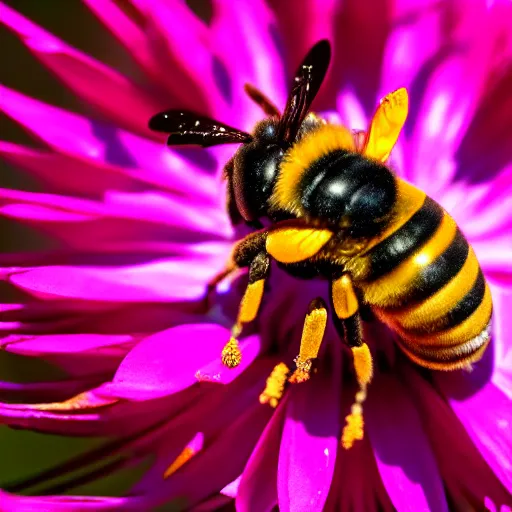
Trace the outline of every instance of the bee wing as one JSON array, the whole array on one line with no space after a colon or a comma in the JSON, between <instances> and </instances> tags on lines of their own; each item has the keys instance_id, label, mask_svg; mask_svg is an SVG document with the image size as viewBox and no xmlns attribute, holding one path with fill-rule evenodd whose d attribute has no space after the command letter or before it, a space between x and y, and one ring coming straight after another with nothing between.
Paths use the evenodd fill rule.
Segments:
<instances>
[{"instance_id":1,"label":"bee wing","mask_svg":"<svg viewBox=\"0 0 512 512\"><path fill-rule=\"evenodd\" d=\"M278 133L280 140L290 143L294 140L307 113L323 81L328 68L331 56L331 49L329 41L324 39L315 44L306 56L297 71L293 82L284 113L280 121Z\"/></svg>"},{"instance_id":2,"label":"bee wing","mask_svg":"<svg viewBox=\"0 0 512 512\"><path fill-rule=\"evenodd\" d=\"M374 115L369 128L363 150L363 154L380 161L386 161L397 140L401 130L406 120L408 112L408 96L406 88L400 88L382 99Z\"/></svg>"},{"instance_id":3,"label":"bee wing","mask_svg":"<svg viewBox=\"0 0 512 512\"><path fill-rule=\"evenodd\" d=\"M234 143L245 143L251 141L252 137L247 133L204 116L199 115L192 112L179 110L168 110L155 115L149 120L149 129L156 131L170 134L167 141L167 145L197 145L205 147L221 144Z\"/></svg>"}]
</instances>

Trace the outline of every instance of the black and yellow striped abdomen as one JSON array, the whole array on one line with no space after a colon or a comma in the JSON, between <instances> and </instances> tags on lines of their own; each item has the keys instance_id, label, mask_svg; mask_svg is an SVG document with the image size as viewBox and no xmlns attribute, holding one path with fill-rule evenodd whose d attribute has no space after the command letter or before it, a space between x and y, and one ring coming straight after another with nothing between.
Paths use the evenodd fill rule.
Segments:
<instances>
[{"instance_id":1,"label":"black and yellow striped abdomen","mask_svg":"<svg viewBox=\"0 0 512 512\"><path fill-rule=\"evenodd\" d=\"M378 317L400 335L402 348L415 362L430 368L448 370L466 366L470 363L479 359L489 341L489 326L492 310L491 296L474 252L450 215L443 210L436 202L414 187L407 185L408 215L398 215L380 239L347 265L355 270L354 276L357 286L362 290L365 300L372 308ZM397 212L403 211L403 205L397 204Z\"/></svg>"}]
</instances>

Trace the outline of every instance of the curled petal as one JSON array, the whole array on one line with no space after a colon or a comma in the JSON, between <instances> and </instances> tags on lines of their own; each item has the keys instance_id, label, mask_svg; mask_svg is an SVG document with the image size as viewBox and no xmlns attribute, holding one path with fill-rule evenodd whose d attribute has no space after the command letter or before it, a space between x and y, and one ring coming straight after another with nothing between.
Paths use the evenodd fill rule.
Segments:
<instances>
[{"instance_id":1,"label":"curled petal","mask_svg":"<svg viewBox=\"0 0 512 512\"><path fill-rule=\"evenodd\" d=\"M175 393L197 383L196 373L203 367L220 358L222 348L229 338L229 330L214 324L205 324L201 325L184 325L167 330L144 339L132 350L120 365L111 385L107 386L110 394L135 400L145 400Z\"/></svg>"}]
</instances>

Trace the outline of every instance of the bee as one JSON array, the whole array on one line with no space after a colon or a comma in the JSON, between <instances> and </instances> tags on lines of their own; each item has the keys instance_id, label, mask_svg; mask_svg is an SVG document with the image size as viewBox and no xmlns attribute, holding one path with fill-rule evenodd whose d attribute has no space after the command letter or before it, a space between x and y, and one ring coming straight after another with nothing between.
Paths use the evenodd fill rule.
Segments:
<instances>
[{"instance_id":1,"label":"bee","mask_svg":"<svg viewBox=\"0 0 512 512\"><path fill-rule=\"evenodd\" d=\"M362 306L367 307L396 333L399 346L414 363L433 370L453 370L467 367L479 360L489 343L492 308L491 294L473 250L451 216L437 203L422 191L395 175L386 163L406 120L408 109L408 93L403 87L387 95L378 106L366 133L354 133L344 126L329 123L309 110L327 72L331 54L329 42L323 39L310 50L296 72L283 114L261 93L249 85L245 90L267 115L250 134L188 111L169 110L150 119L149 128L169 134L168 145L195 144L205 147L223 143L242 144L225 167L228 195L228 212L234 224L244 222L254 230L235 246L232 263L220 277L238 268L248 268L248 283L231 336L222 353L222 361L229 367L238 366L242 355L238 340L243 325L255 319L261 302L272 259L289 274L302 279L322 278L330 281L330 306L338 333L352 351L355 374L360 387L343 431L342 444L346 449L363 436L362 407L373 372L371 353L363 339L360 314ZM327 321L327 305L321 297L312 300L305 318L299 353L292 364L283 362L275 367L260 398L261 402L276 406L288 383L300 383L309 379L319 352Z\"/></svg>"}]
</instances>

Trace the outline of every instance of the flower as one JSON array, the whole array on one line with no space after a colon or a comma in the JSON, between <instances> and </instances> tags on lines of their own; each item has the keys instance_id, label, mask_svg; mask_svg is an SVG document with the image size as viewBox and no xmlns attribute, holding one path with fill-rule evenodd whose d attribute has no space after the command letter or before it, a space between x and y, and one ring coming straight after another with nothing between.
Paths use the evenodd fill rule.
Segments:
<instances>
[{"instance_id":1,"label":"flower","mask_svg":"<svg viewBox=\"0 0 512 512\"><path fill-rule=\"evenodd\" d=\"M44 235L45 247L0 255L6 297L0 307L1 357L11 372L1 371L0 423L24 430L2 430L1 510L147 510L165 504L177 510L219 510L235 501L237 510L349 510L495 510L512 503L511 368L509 304L512 297L512 169L510 149L512 64L511 3L503 1L386 2L312 2L238 2L214 1L212 22L204 23L179 0L133 0L126 11L112 0L83 0L130 52L147 76L141 85L73 48L3 4L1 19L47 67L80 97L98 109L90 119L43 103L1 86L1 110L46 144L42 150L2 141L1 157L29 172L44 191L1 189L1 215ZM411 93L411 111L407 126L392 155L396 173L425 190L451 212L473 246L492 289L494 306L493 343L472 372L438 373L419 369L397 350L391 332L373 321L364 330L375 360L375 375L365 405L365 437L346 451L340 444L343 422L357 390L350 359L332 328L327 332L317 374L306 383L290 385L276 409L257 401L275 365L296 355L307 303L326 292L323 282L296 280L276 270L256 325L241 336L242 363L234 369L223 367L220 357L245 286L244 277L221 286L207 307L203 299L207 283L225 264L237 236L225 214L223 185L217 177L234 148L222 147L202 151L169 149L146 128L149 116L170 106L191 108L247 131L263 116L242 92L245 82L252 83L282 108L287 94L286 79L313 43L326 36L333 42L334 59L315 106L329 119L364 130L379 98L402 85ZM30 450L47 446L47 457L37 468L15 466L22 443L30 443Z\"/></svg>"}]
</instances>

